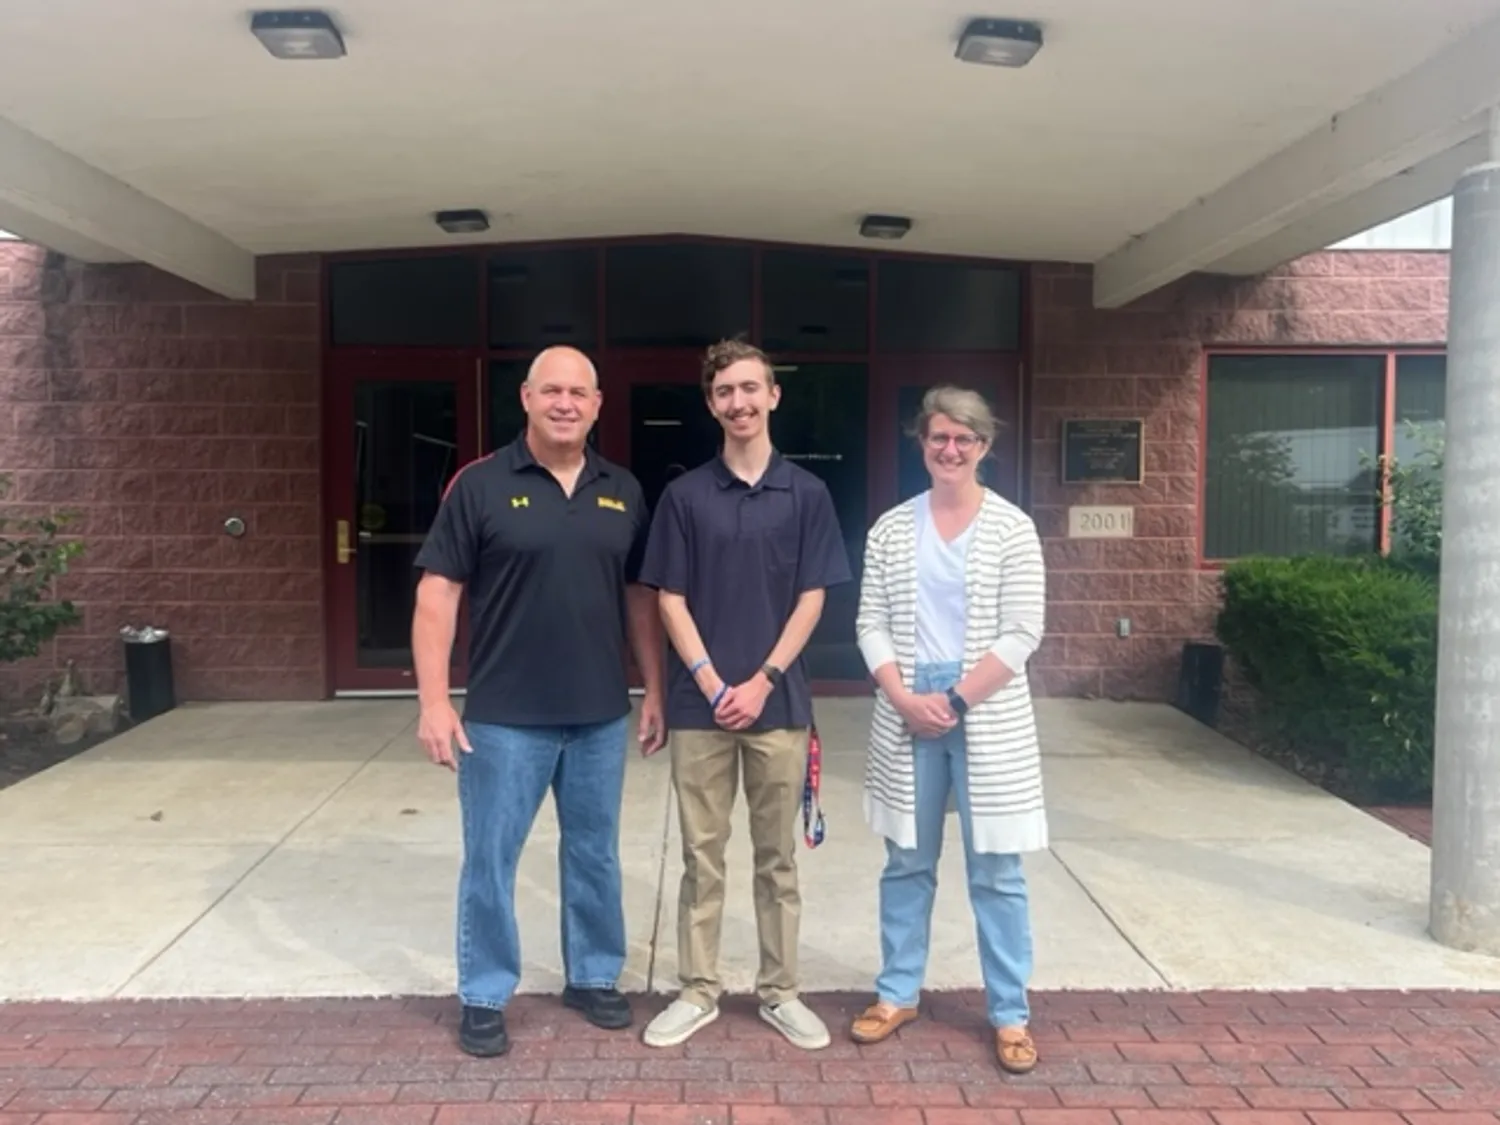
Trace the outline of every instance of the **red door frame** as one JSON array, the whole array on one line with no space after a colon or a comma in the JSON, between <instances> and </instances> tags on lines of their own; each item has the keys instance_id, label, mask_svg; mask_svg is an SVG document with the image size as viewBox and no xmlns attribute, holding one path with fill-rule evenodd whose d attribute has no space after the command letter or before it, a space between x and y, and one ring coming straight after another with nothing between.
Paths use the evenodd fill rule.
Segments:
<instances>
[{"instance_id":1,"label":"red door frame","mask_svg":"<svg viewBox=\"0 0 1500 1125\"><path fill-rule=\"evenodd\" d=\"M358 692L415 691L416 683L412 669L361 668L358 663L358 631L357 580L358 522L355 510L354 447L356 386L363 382L445 382L454 384L458 425L457 467L470 463L480 455L484 417L480 410L482 370L471 353L431 351L407 353L342 349L325 353L324 444L324 566L326 594L328 679L331 693ZM449 687L463 688L466 676L467 628L461 612ZM352 552L341 561L339 527L344 522Z\"/></svg>"}]
</instances>

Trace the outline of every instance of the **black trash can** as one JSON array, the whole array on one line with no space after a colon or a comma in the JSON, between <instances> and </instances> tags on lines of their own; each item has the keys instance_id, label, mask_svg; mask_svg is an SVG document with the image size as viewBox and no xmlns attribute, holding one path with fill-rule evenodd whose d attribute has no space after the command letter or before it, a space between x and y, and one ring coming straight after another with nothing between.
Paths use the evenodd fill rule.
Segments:
<instances>
[{"instance_id":1,"label":"black trash can","mask_svg":"<svg viewBox=\"0 0 1500 1125\"><path fill-rule=\"evenodd\" d=\"M1189 642L1184 645L1179 676L1176 704L1178 708L1207 726L1216 727L1222 686L1224 656L1222 647L1216 644L1201 642Z\"/></svg>"},{"instance_id":2,"label":"black trash can","mask_svg":"<svg viewBox=\"0 0 1500 1125\"><path fill-rule=\"evenodd\" d=\"M126 626L121 632L123 642L128 713L133 724L144 722L170 710L176 706L170 639L167 630L149 626L139 629Z\"/></svg>"}]
</instances>

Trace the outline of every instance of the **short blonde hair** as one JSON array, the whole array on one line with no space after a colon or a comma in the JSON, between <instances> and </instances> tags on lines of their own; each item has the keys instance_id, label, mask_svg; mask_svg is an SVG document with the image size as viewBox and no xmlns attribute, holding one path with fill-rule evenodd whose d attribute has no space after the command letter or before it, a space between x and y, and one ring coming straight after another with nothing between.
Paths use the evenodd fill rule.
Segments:
<instances>
[{"instance_id":1,"label":"short blonde hair","mask_svg":"<svg viewBox=\"0 0 1500 1125\"><path fill-rule=\"evenodd\" d=\"M913 423L912 435L919 440L926 439L933 417L942 415L971 430L982 439L987 447L993 445L1000 428L999 423L987 401L979 392L952 385L943 385L931 388L924 396L919 414Z\"/></svg>"}]
</instances>

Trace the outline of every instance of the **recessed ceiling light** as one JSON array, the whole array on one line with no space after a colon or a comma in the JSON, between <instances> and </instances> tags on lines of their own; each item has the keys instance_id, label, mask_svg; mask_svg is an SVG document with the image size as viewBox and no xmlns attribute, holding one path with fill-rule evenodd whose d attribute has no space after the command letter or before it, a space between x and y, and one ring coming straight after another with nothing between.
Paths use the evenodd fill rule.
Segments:
<instances>
[{"instance_id":1,"label":"recessed ceiling light","mask_svg":"<svg viewBox=\"0 0 1500 1125\"><path fill-rule=\"evenodd\" d=\"M281 59L295 60L340 58L346 54L344 42L336 26L327 14L314 10L264 11L252 14L252 31L272 55Z\"/></svg>"},{"instance_id":2,"label":"recessed ceiling light","mask_svg":"<svg viewBox=\"0 0 1500 1125\"><path fill-rule=\"evenodd\" d=\"M451 234L466 234L483 232L489 229L489 221L485 212L478 209L461 209L436 212L435 222L445 231Z\"/></svg>"},{"instance_id":3,"label":"recessed ceiling light","mask_svg":"<svg viewBox=\"0 0 1500 1125\"><path fill-rule=\"evenodd\" d=\"M878 215L866 215L860 225L860 234L867 238L886 240L899 240L911 229L911 221L906 217Z\"/></svg>"},{"instance_id":4,"label":"recessed ceiling light","mask_svg":"<svg viewBox=\"0 0 1500 1125\"><path fill-rule=\"evenodd\" d=\"M984 65L1018 68L1026 65L1042 47L1042 31L1037 24L1022 21L993 19L975 19L968 24L961 37L955 55L962 61Z\"/></svg>"}]
</instances>

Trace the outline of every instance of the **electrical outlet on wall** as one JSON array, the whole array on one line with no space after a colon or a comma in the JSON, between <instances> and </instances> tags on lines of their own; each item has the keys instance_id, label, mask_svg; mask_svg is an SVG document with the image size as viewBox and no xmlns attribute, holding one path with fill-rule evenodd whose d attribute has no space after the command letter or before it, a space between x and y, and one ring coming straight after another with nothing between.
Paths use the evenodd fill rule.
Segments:
<instances>
[{"instance_id":1,"label":"electrical outlet on wall","mask_svg":"<svg viewBox=\"0 0 1500 1125\"><path fill-rule=\"evenodd\" d=\"M1131 630L1131 620L1127 617L1122 617L1117 620L1116 627L1117 635L1122 638L1130 636Z\"/></svg>"}]
</instances>

